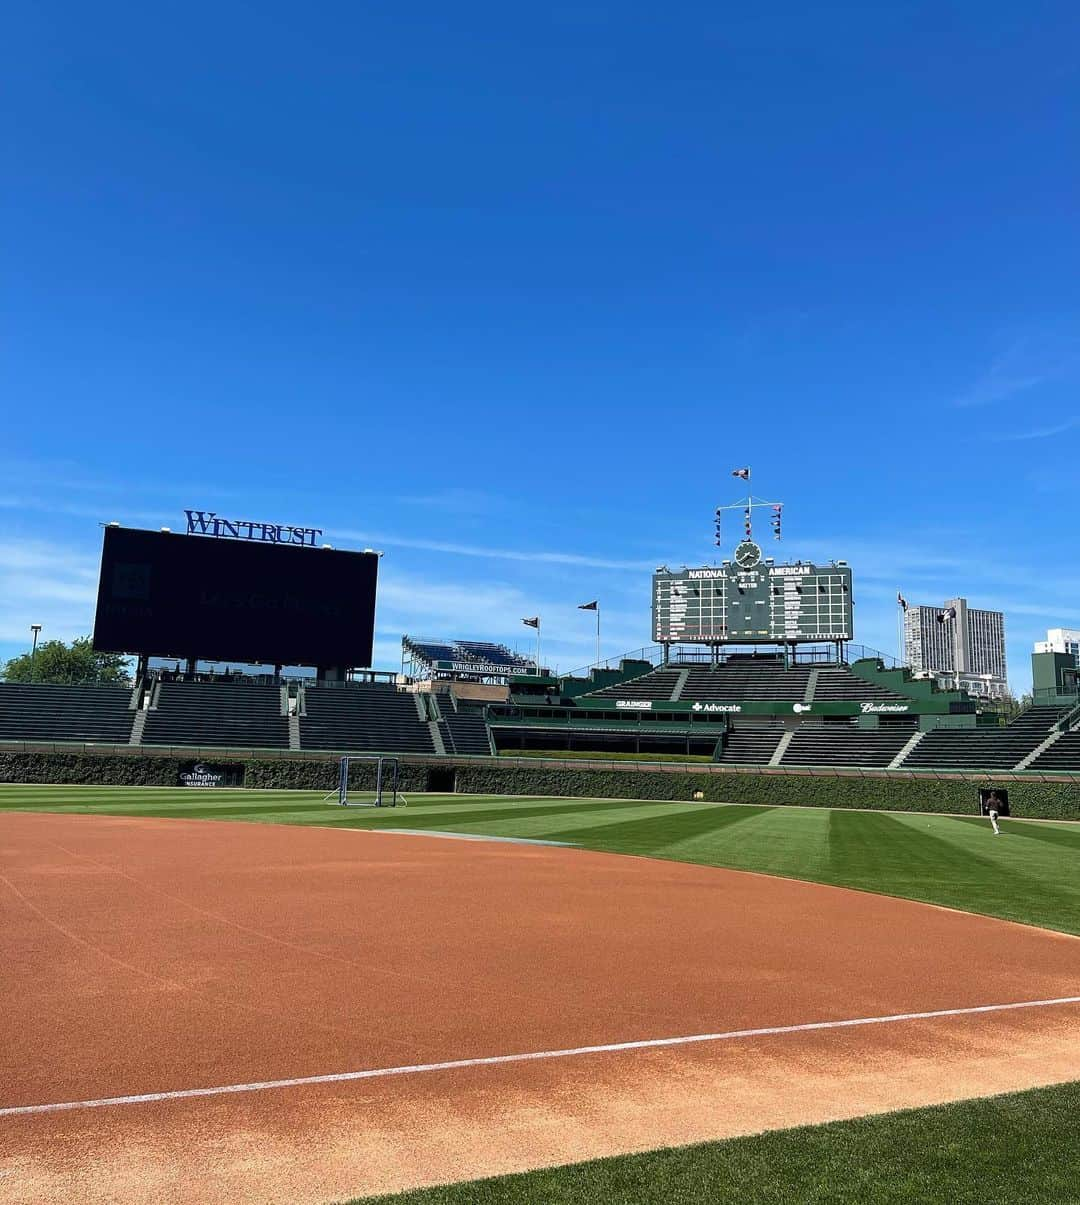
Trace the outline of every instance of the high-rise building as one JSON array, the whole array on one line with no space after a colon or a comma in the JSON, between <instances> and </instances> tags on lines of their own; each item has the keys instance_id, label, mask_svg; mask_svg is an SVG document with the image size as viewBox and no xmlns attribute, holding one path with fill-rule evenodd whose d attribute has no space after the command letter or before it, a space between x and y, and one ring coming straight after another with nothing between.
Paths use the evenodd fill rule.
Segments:
<instances>
[{"instance_id":1,"label":"high-rise building","mask_svg":"<svg viewBox=\"0 0 1080 1205\"><path fill-rule=\"evenodd\" d=\"M1034 653L1044 653L1053 652L1070 655L1075 659L1077 665L1080 666L1080 630L1072 629L1059 628L1047 630L1047 640L1034 643Z\"/></svg>"},{"instance_id":2,"label":"high-rise building","mask_svg":"<svg viewBox=\"0 0 1080 1205\"><path fill-rule=\"evenodd\" d=\"M974 696L998 699L1008 693L1004 624L1004 613L971 608L965 598L953 598L938 607L909 605L904 615L905 658L916 677L934 677L942 687L966 690Z\"/></svg>"}]
</instances>

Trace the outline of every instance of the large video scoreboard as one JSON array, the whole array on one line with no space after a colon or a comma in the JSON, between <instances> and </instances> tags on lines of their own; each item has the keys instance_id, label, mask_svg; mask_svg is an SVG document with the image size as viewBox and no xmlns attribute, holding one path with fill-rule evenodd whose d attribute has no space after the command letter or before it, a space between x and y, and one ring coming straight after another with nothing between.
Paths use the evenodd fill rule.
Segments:
<instances>
[{"instance_id":1,"label":"large video scoreboard","mask_svg":"<svg viewBox=\"0 0 1080 1205\"><path fill-rule=\"evenodd\" d=\"M738 546L733 560L722 565L675 571L663 569L654 573L652 602L653 638L658 643L776 643L850 640L852 636L851 569L842 563L823 567L805 563L777 564L762 560L760 548L750 540Z\"/></svg>"},{"instance_id":2,"label":"large video scoreboard","mask_svg":"<svg viewBox=\"0 0 1080 1205\"><path fill-rule=\"evenodd\" d=\"M224 661L322 667L368 667L372 659L378 554L110 527L105 528L93 647L100 651Z\"/></svg>"}]
</instances>

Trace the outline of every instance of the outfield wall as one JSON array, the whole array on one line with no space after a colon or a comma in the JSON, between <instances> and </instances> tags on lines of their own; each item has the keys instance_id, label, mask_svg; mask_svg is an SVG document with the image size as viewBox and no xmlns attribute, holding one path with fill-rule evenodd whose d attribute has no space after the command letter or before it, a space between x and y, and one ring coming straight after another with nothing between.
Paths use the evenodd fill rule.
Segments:
<instances>
[{"instance_id":1,"label":"outfield wall","mask_svg":"<svg viewBox=\"0 0 1080 1205\"><path fill-rule=\"evenodd\" d=\"M400 787L405 793L429 790L455 790L460 793L688 801L696 798L716 802L975 814L978 786L1007 786L1014 815L1033 818L1080 820L1080 775L998 771L806 770L741 767L670 762L622 762L525 758L431 758L400 756ZM141 748L93 751L40 748L0 751L0 782L179 787L181 774L197 763L231 768L238 784L251 788L333 791L338 783L338 757L280 752L277 756L242 750L162 750L152 754ZM374 768L358 762L352 773L355 784L370 787Z\"/></svg>"}]
</instances>

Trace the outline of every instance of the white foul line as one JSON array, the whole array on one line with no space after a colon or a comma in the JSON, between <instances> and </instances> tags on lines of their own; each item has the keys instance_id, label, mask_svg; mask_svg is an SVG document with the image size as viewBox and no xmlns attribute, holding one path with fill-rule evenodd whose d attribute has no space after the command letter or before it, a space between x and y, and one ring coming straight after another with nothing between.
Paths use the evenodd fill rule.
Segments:
<instances>
[{"instance_id":1,"label":"white foul line","mask_svg":"<svg viewBox=\"0 0 1080 1205\"><path fill-rule=\"evenodd\" d=\"M80 1110L234 1094L498 1065L575 1057L587 1055L659 1048L806 1032L1055 1006L1080 1003L1080 995L1059 998L797 1024L586 1046L557 1050L500 1055L273 1080L139 1094L97 1099L0 1108L0 1117Z\"/></svg>"}]
</instances>

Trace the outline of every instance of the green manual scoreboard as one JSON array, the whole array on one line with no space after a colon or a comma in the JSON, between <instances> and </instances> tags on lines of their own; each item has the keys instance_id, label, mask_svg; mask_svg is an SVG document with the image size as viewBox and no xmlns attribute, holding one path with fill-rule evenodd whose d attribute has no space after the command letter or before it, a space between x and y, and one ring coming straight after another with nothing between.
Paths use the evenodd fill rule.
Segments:
<instances>
[{"instance_id":1,"label":"green manual scoreboard","mask_svg":"<svg viewBox=\"0 0 1080 1205\"><path fill-rule=\"evenodd\" d=\"M733 559L718 566L672 571L665 568L654 572L652 602L653 638L657 643L770 644L851 640L852 635L851 569L842 561L823 567L806 563L778 564L762 557L761 549L750 539L738 545Z\"/></svg>"}]
</instances>

